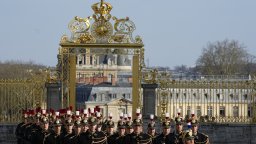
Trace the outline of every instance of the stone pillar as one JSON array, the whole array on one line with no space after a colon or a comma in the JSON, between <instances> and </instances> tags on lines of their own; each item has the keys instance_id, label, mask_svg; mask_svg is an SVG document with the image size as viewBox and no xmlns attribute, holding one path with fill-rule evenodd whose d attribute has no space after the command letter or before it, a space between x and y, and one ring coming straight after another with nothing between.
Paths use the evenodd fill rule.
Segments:
<instances>
[{"instance_id":1,"label":"stone pillar","mask_svg":"<svg viewBox=\"0 0 256 144\"><path fill-rule=\"evenodd\" d=\"M157 115L156 110L157 106L157 102L156 89L158 86L158 84L142 84L143 92L143 109L142 113L144 118L149 118L149 115L152 114Z\"/></svg>"},{"instance_id":2,"label":"stone pillar","mask_svg":"<svg viewBox=\"0 0 256 144\"><path fill-rule=\"evenodd\" d=\"M61 107L61 87L60 83L46 83L47 93L47 109L51 109L49 108L56 110L60 109Z\"/></svg>"}]
</instances>

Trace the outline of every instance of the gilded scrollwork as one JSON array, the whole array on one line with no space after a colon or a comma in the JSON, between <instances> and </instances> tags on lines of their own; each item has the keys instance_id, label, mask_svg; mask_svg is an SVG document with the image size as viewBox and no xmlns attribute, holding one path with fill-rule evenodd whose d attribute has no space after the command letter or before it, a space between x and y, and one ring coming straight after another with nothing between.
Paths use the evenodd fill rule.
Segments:
<instances>
[{"instance_id":1,"label":"gilded scrollwork","mask_svg":"<svg viewBox=\"0 0 256 144\"><path fill-rule=\"evenodd\" d=\"M68 26L68 27L70 30L72 34L79 33L87 32L90 28L90 21L91 17L85 18L81 18L77 16L76 17L75 16L73 20L71 20L71 21Z\"/></svg>"},{"instance_id":2,"label":"gilded scrollwork","mask_svg":"<svg viewBox=\"0 0 256 144\"><path fill-rule=\"evenodd\" d=\"M132 36L133 31L136 29L135 25L131 20L130 22L129 17L123 18L124 19L119 19L115 17L111 18L115 21L114 28L116 32L114 34L111 38L111 39L113 42L124 43L134 43L135 41Z\"/></svg>"}]
</instances>

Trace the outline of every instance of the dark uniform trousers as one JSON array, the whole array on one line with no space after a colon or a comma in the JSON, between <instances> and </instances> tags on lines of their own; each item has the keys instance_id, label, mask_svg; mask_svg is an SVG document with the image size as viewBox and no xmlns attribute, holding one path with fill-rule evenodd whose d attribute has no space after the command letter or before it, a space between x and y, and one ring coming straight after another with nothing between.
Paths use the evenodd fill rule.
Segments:
<instances>
[{"instance_id":1,"label":"dark uniform trousers","mask_svg":"<svg viewBox=\"0 0 256 144\"><path fill-rule=\"evenodd\" d=\"M88 131L84 133L81 133L78 139L77 144L107 144L107 138L105 134L106 133L104 133L100 131L94 132L96 133L92 133Z\"/></svg>"},{"instance_id":2,"label":"dark uniform trousers","mask_svg":"<svg viewBox=\"0 0 256 144\"><path fill-rule=\"evenodd\" d=\"M206 135L202 133L200 133L198 132L195 136L194 134L195 140L194 138L195 144L209 144L209 137Z\"/></svg>"},{"instance_id":3,"label":"dark uniform trousers","mask_svg":"<svg viewBox=\"0 0 256 144\"><path fill-rule=\"evenodd\" d=\"M152 140L150 136L150 135L143 133L138 134L138 135L134 133L130 134L129 134L125 136L125 144L143 144L141 143L146 144L152 144Z\"/></svg>"},{"instance_id":4,"label":"dark uniform trousers","mask_svg":"<svg viewBox=\"0 0 256 144\"><path fill-rule=\"evenodd\" d=\"M63 134L58 135L54 132L53 132L45 138L45 140L44 144L62 144L63 136L64 138Z\"/></svg>"},{"instance_id":5,"label":"dark uniform trousers","mask_svg":"<svg viewBox=\"0 0 256 144\"><path fill-rule=\"evenodd\" d=\"M171 133L167 135L164 135L163 133L158 136L153 140L153 144L175 144L176 140L174 135L175 134Z\"/></svg>"}]
</instances>

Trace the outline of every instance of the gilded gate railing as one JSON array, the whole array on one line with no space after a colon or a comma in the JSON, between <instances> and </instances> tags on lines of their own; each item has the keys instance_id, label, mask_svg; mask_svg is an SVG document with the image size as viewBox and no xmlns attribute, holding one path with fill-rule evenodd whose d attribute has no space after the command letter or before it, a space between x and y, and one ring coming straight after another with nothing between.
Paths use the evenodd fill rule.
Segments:
<instances>
[{"instance_id":1,"label":"gilded gate railing","mask_svg":"<svg viewBox=\"0 0 256 144\"><path fill-rule=\"evenodd\" d=\"M199 80L176 80L172 79L170 73L166 72L159 72L156 70L152 70L143 73L143 83L151 83L153 82L159 85L156 91L156 98L158 110L157 111L157 115L163 117L166 112L168 112L172 118L176 117L178 112L185 118L189 116L193 112L201 122L233 123L248 123L255 122L256 118L255 109L256 96L255 91L256 87L256 81L247 79L215 79L207 80L203 79Z\"/></svg>"},{"instance_id":2,"label":"gilded gate railing","mask_svg":"<svg viewBox=\"0 0 256 144\"><path fill-rule=\"evenodd\" d=\"M22 115L22 111L26 109L30 109L38 107L38 106L45 107L46 92L45 87L46 78L45 75L40 74L36 74L29 79L1 79L0 82L0 123L16 123L20 121Z\"/></svg>"}]
</instances>

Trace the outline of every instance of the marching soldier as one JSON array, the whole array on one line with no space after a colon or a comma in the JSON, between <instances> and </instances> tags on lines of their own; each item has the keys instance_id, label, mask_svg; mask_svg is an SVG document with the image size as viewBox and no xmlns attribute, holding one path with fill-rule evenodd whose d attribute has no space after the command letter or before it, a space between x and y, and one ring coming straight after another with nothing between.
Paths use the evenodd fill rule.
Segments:
<instances>
[{"instance_id":1,"label":"marching soldier","mask_svg":"<svg viewBox=\"0 0 256 144\"><path fill-rule=\"evenodd\" d=\"M156 132L155 123L154 119L154 115L150 115L150 120L151 120L148 125L148 128L147 133L151 136L152 140L153 143L154 141L158 135Z\"/></svg>"},{"instance_id":2,"label":"marching soldier","mask_svg":"<svg viewBox=\"0 0 256 144\"><path fill-rule=\"evenodd\" d=\"M17 139L17 143L19 144L23 144L23 128L28 122L28 118L27 120L28 116L27 114L24 110L22 118L22 122L18 124L16 129L15 134Z\"/></svg>"},{"instance_id":3,"label":"marching soldier","mask_svg":"<svg viewBox=\"0 0 256 144\"><path fill-rule=\"evenodd\" d=\"M74 144L72 143L73 141L73 137L75 137L75 134L73 130L74 123L71 117L68 117L65 123L66 127L65 125L66 129L66 133L64 135L63 140L63 144Z\"/></svg>"},{"instance_id":4,"label":"marching soldier","mask_svg":"<svg viewBox=\"0 0 256 144\"><path fill-rule=\"evenodd\" d=\"M125 131L126 135L133 133L133 125L132 121L127 121L125 125L126 127Z\"/></svg>"},{"instance_id":5,"label":"marching soldier","mask_svg":"<svg viewBox=\"0 0 256 144\"><path fill-rule=\"evenodd\" d=\"M171 133L171 124L169 118L166 118L165 121L162 122L162 133L158 136L157 137L153 142L155 143L153 144L176 144L175 141L175 137L173 133Z\"/></svg>"},{"instance_id":6,"label":"marching soldier","mask_svg":"<svg viewBox=\"0 0 256 144\"><path fill-rule=\"evenodd\" d=\"M152 144L152 140L150 136L149 135L142 132L142 120L137 118L138 119L134 119L133 124L133 129L134 129L133 133L126 135L125 140L125 144L136 144L141 143L148 144Z\"/></svg>"},{"instance_id":7,"label":"marching soldier","mask_svg":"<svg viewBox=\"0 0 256 144\"><path fill-rule=\"evenodd\" d=\"M49 122L48 118L43 116L40 121L40 129L32 133L31 139L31 143L34 144L44 144L45 138L50 134L49 127Z\"/></svg>"},{"instance_id":8,"label":"marching soldier","mask_svg":"<svg viewBox=\"0 0 256 144\"><path fill-rule=\"evenodd\" d=\"M184 132L183 139L183 143L186 144L195 144L194 141L194 136L192 135L192 131L190 128L188 131Z\"/></svg>"},{"instance_id":9,"label":"marching soldier","mask_svg":"<svg viewBox=\"0 0 256 144\"><path fill-rule=\"evenodd\" d=\"M118 124L117 128L118 126L118 130L117 134L118 136L115 141L115 144L124 144L125 140L125 123L123 121L119 121Z\"/></svg>"},{"instance_id":10,"label":"marching soldier","mask_svg":"<svg viewBox=\"0 0 256 144\"><path fill-rule=\"evenodd\" d=\"M181 118L179 114L178 113L178 117L175 118L175 129L173 133L175 138L175 144L183 144L182 138L183 132L183 121L182 116Z\"/></svg>"},{"instance_id":11,"label":"marching soldier","mask_svg":"<svg viewBox=\"0 0 256 144\"><path fill-rule=\"evenodd\" d=\"M45 139L45 143L43 144L62 144L63 134L61 132L61 128L62 124L60 119L56 119L53 123L53 130L50 135L48 135Z\"/></svg>"},{"instance_id":12,"label":"marching soldier","mask_svg":"<svg viewBox=\"0 0 256 144\"><path fill-rule=\"evenodd\" d=\"M34 111L35 110L30 110L30 114L29 119L30 123L25 129L24 133L24 137L27 142L31 142L32 136L35 133L39 130L41 130L40 123L41 113L38 112L35 116Z\"/></svg>"},{"instance_id":13,"label":"marching soldier","mask_svg":"<svg viewBox=\"0 0 256 144\"><path fill-rule=\"evenodd\" d=\"M198 132L198 126L199 124L197 119L194 118L196 117L192 117L191 123L192 127L192 129L191 127L194 138L195 144L209 144L209 138L206 134Z\"/></svg>"},{"instance_id":14,"label":"marching soldier","mask_svg":"<svg viewBox=\"0 0 256 144\"><path fill-rule=\"evenodd\" d=\"M82 135L84 133L87 132L88 128L89 130L87 119L83 119L81 122L82 127L81 132Z\"/></svg>"},{"instance_id":15,"label":"marching soldier","mask_svg":"<svg viewBox=\"0 0 256 144\"><path fill-rule=\"evenodd\" d=\"M113 138L115 137L114 134L114 128L115 126L113 121L112 120L108 120L106 124L106 132L107 140L108 144L110 144L114 143L115 139Z\"/></svg>"},{"instance_id":16,"label":"marching soldier","mask_svg":"<svg viewBox=\"0 0 256 144\"><path fill-rule=\"evenodd\" d=\"M121 120L119 121L118 122L117 128L117 132L112 135L108 137L108 144L124 144L125 142L125 122Z\"/></svg>"},{"instance_id":17,"label":"marching soldier","mask_svg":"<svg viewBox=\"0 0 256 144\"><path fill-rule=\"evenodd\" d=\"M107 144L107 138L105 134L101 131L96 131L97 123L97 119L94 117L89 117L88 120L89 129L82 135L81 134L78 140L78 144L91 144L95 143L100 144Z\"/></svg>"}]
</instances>

